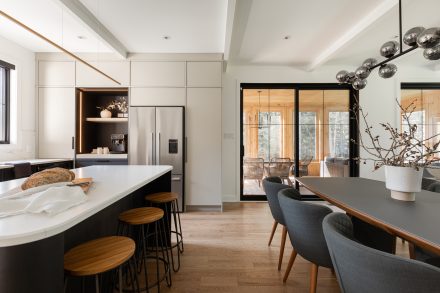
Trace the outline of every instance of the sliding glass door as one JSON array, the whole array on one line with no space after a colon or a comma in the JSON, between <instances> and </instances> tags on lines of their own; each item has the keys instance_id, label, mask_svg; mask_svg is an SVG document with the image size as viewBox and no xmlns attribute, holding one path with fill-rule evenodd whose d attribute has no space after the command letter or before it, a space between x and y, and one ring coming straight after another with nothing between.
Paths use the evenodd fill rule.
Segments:
<instances>
[{"instance_id":1,"label":"sliding glass door","mask_svg":"<svg viewBox=\"0 0 440 293\"><path fill-rule=\"evenodd\" d=\"M284 183L294 186L295 178L299 176L344 177L356 175L356 167L352 166L353 146L350 141L353 136L349 130L354 128L350 123L350 106L353 102L353 91L338 85L313 86L293 85L289 88L265 87L253 84L248 87L242 85L241 98L241 107L242 111L241 128L242 132L241 139L242 144L241 163L241 200L247 200L264 199L264 191L261 184L262 179L268 176L276 176L281 177Z\"/></svg>"},{"instance_id":2,"label":"sliding glass door","mask_svg":"<svg viewBox=\"0 0 440 293\"><path fill-rule=\"evenodd\" d=\"M350 140L349 114L350 90L300 90L298 110L299 118L299 171L298 176L342 177L348 177L350 174L350 160L349 156Z\"/></svg>"},{"instance_id":3,"label":"sliding glass door","mask_svg":"<svg viewBox=\"0 0 440 293\"><path fill-rule=\"evenodd\" d=\"M295 96L295 91L291 89L244 89L242 95L243 95L242 120L242 136L244 155L242 159L243 165L243 182L242 195L264 195L261 183L262 178L270 175L277 174L289 183L289 176L294 158L293 153L293 116Z\"/></svg>"}]
</instances>

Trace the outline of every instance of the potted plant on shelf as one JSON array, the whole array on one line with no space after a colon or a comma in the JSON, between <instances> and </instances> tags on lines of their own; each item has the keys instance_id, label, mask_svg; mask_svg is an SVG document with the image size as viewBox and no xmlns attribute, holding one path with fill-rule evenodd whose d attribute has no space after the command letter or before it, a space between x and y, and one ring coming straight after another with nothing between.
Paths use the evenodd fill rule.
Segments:
<instances>
[{"instance_id":1,"label":"potted plant on shelf","mask_svg":"<svg viewBox=\"0 0 440 293\"><path fill-rule=\"evenodd\" d=\"M111 118L112 116L112 111L111 113L112 108L111 103L110 105L102 107L99 106L95 108L102 110L100 112L100 117L103 118Z\"/></svg>"},{"instance_id":2,"label":"potted plant on shelf","mask_svg":"<svg viewBox=\"0 0 440 293\"><path fill-rule=\"evenodd\" d=\"M101 118L111 118L114 110L117 110L117 117L128 117L128 105L127 100L125 97L121 97L114 100L108 105L104 107L96 107L101 110L100 114Z\"/></svg>"},{"instance_id":3,"label":"potted plant on shelf","mask_svg":"<svg viewBox=\"0 0 440 293\"><path fill-rule=\"evenodd\" d=\"M434 139L440 135L439 133L427 138L419 138L417 134L418 127L417 124L411 123L411 116L416 109L415 101L404 107L396 100L401 112L402 128L400 131L389 123L378 123L389 136L386 140L383 139L378 135L373 134L373 127L367 122L367 115L360 106L355 105L355 115L359 125L360 119L365 125L364 133L359 133L359 145L365 150L369 157L367 158L355 158L359 161L362 161L365 165L366 161L373 161L375 171L384 165L385 173L386 188L391 191L391 197L398 200L409 201L415 201L415 193L421 191L421 184L424 168L440 160L434 155L440 152L439 148L440 142ZM368 146L361 135L366 135L369 141Z\"/></svg>"}]
</instances>

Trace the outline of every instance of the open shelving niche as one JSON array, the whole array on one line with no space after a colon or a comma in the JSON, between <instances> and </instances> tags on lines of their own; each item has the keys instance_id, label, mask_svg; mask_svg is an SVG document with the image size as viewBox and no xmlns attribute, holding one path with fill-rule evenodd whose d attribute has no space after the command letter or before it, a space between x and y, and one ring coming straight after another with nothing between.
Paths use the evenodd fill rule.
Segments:
<instances>
[{"instance_id":1,"label":"open shelving niche","mask_svg":"<svg viewBox=\"0 0 440 293\"><path fill-rule=\"evenodd\" d=\"M96 107L107 105L118 97L124 97L128 100L128 88L77 88L76 95L76 154L90 154L94 148L101 147L111 147L111 134L128 134L128 117L100 118L100 110Z\"/></svg>"}]
</instances>

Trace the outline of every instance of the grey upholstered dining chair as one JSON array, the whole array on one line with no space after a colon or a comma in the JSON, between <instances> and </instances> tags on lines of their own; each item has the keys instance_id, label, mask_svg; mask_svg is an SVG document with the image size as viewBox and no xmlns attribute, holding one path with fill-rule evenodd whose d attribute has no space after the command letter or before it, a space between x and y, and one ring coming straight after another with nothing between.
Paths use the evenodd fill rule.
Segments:
<instances>
[{"instance_id":1,"label":"grey upholstered dining chair","mask_svg":"<svg viewBox=\"0 0 440 293\"><path fill-rule=\"evenodd\" d=\"M280 250L278 266L278 270L281 270L282 261L284 253L284 249L287 235L287 231L285 223L278 199L278 193L279 191L287 188L291 190L290 195L299 199L302 197L297 190L287 185L282 184L282 179L279 177L266 177L263 181L263 187L265 191L271 213L274 219L274 221L268 245L270 246L276 230L279 223L283 227L282 234Z\"/></svg>"},{"instance_id":2,"label":"grey upholstered dining chair","mask_svg":"<svg viewBox=\"0 0 440 293\"><path fill-rule=\"evenodd\" d=\"M278 194L280 205L288 231L289 237L293 247L293 250L286 275L290 272L291 265L294 261L297 254L301 256L312 263L310 278L310 292L316 292L318 269L320 266L332 269L332 263L322 229L322 222L325 216L333 212L331 209L325 206L306 202L293 199L288 197L288 191L282 189Z\"/></svg>"},{"instance_id":3,"label":"grey upholstered dining chair","mask_svg":"<svg viewBox=\"0 0 440 293\"><path fill-rule=\"evenodd\" d=\"M403 258L362 245L354 240L352 223L349 217L342 213L333 213L325 217L323 224L324 233L342 293L366 293L368 292L385 293L440 292L440 269L418 261Z\"/></svg>"}]
</instances>

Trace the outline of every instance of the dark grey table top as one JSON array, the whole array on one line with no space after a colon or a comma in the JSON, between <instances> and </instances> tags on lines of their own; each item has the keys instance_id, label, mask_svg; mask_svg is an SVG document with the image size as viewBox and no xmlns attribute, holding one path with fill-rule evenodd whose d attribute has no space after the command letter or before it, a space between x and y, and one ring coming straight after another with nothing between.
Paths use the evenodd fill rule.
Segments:
<instances>
[{"instance_id":1,"label":"dark grey table top","mask_svg":"<svg viewBox=\"0 0 440 293\"><path fill-rule=\"evenodd\" d=\"M348 213L372 224L382 228L392 234L396 235L424 248L428 249L436 253L440 254L440 194L422 190L422 192L416 194L416 202L410 202L399 201L391 198L389 190L385 188L384 182L361 178L350 177L336 178L301 177L296 179L302 185L324 199L344 210Z\"/></svg>"}]
</instances>

